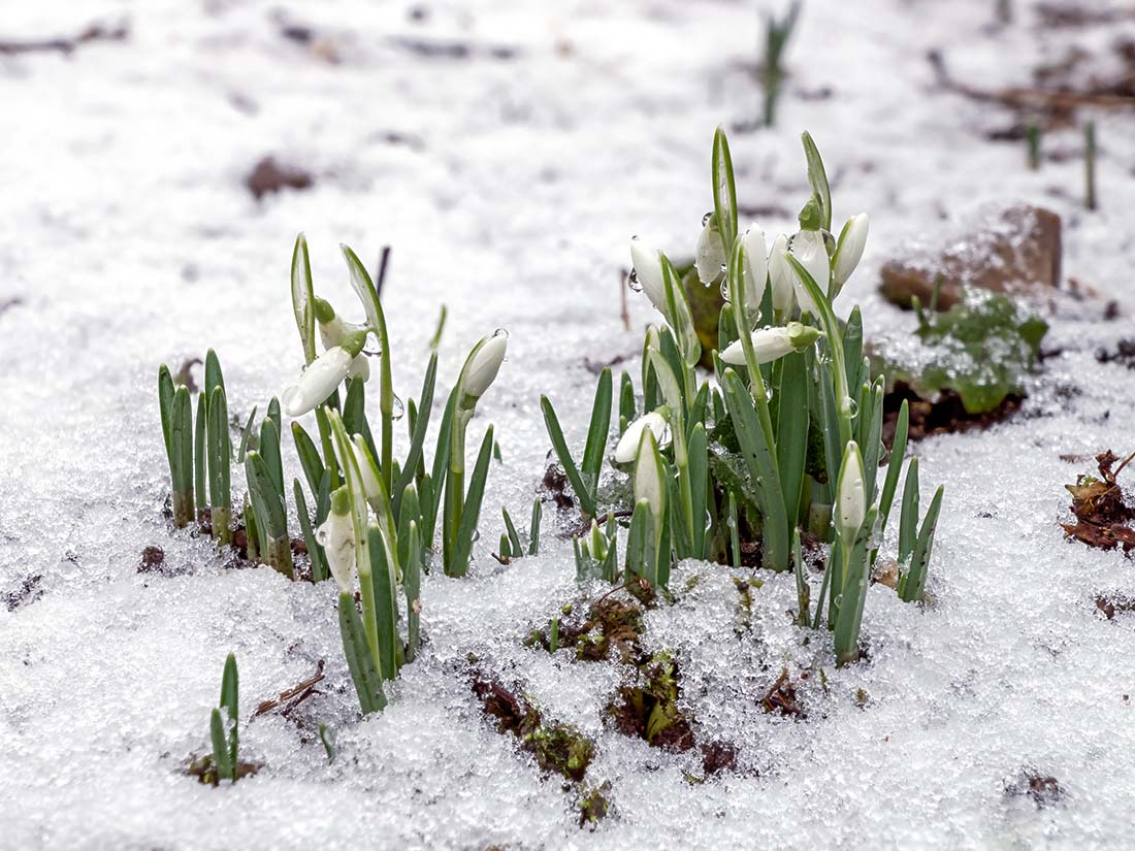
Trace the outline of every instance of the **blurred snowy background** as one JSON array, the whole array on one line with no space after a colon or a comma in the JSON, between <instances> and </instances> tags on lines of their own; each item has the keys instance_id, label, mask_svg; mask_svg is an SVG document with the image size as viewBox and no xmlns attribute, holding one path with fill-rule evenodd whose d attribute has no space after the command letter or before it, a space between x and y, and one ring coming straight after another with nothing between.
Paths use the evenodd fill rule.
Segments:
<instances>
[{"instance_id":1,"label":"blurred snowy background","mask_svg":"<svg viewBox=\"0 0 1135 851\"><path fill-rule=\"evenodd\" d=\"M808 1L787 52L788 77L775 129L747 130L761 107L754 75L766 2L693 2L254 2L250 0L7 3L0 26L0 632L0 848L629 848L668 842L679 848L1118 848L1131 841L1135 760L1133 625L1096 616L1097 594L1135 591L1130 560L1062 542L1072 467L1059 455L1135 451L1135 372L1094 357L1131 331L1135 294L1135 110L1090 104L1044 137L1044 168L1026 170L1021 111L944 86L940 71L980 91L1036 86L1037 70L1086 53L1067 73L1072 84L1123 78L1135 24L1130 2L1012 3L1013 22L1000 24L994 0ZM629 333L619 315L632 233L676 254L691 252L709 197L710 140L718 123L730 130L744 223L788 232L808 190L798 134L810 129L832 175L836 221L866 209L873 219L866 257L838 305L863 304L868 336L909 334L913 321L877 296L878 269L908 237L926 237L981 202L1022 200L1050 207L1064 218L1065 275L1103 295L1083 302L1053 298L1051 357L1018 418L987 433L935 438L919 445L924 491L948 485L930 582L938 606L923 611L872 588L865 621L872 663L835 672L820 640L807 647L783 613L794 604L791 578L770 578L754 596L754 630L734 635L735 593L729 571L683 564L675 582L703 573L698 589L647 618L647 644L677 649L686 676L684 698L709 734L732 740L747 771L692 785L690 758L659 753L604 726L600 713L619 672L523 648L519 641L574 595L571 549L547 520L545 553L503 569L488 557L503 504L525 517L548 452L538 394L551 394L573 445L581 441L594 379L586 364L625 356L632 372L650 310L632 295ZM385 293L399 394L416 396L440 303L449 305L439 378L447 389L471 343L500 326L511 331L510 355L470 434L494 421L504 456L491 472L477 565L468 581L431 577L424 586L426 657L405 671L387 712L360 723L342 659L331 588L289 583L268 570L228 570L210 541L170 531L161 510L169 490L155 398L155 371L217 349L226 372L231 411L240 416L282 391L302 366L287 290L292 241L300 230L309 236L317 291L355 315L337 243L373 260L384 244L394 249ZM570 798L485 723L461 671L470 651L525 684L550 717L577 724L599 743L593 779L610 781L617 814L592 832L578 830ZM207 720L228 651L239 656L244 713L326 664L328 678L305 712L337 730L340 755L330 766L312 730L269 714L246 725L242 746L265 768L229 790L203 787L182 774L182 758L206 747ZM756 704L784 666L827 666L828 689L813 688L807 722L767 716ZM1082 120L1098 121L1100 211L1082 210ZM302 185L254 197L248 176L268 156ZM1059 796L1013 795L1030 776L1056 778ZM161 546L168 574L137 572L143 547Z\"/></svg>"}]
</instances>

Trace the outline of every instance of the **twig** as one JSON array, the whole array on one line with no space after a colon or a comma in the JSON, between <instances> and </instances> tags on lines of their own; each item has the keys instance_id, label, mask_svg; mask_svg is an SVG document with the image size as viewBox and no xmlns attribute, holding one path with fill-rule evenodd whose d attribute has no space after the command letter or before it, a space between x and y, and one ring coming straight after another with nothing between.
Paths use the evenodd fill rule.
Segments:
<instances>
[{"instance_id":1,"label":"twig","mask_svg":"<svg viewBox=\"0 0 1135 851\"><path fill-rule=\"evenodd\" d=\"M324 659L317 662L317 673L279 694L278 698L265 701L259 704L251 717L255 718L277 709L285 704L289 704L285 712L290 710L314 693L314 686L326 678L323 672L325 665Z\"/></svg>"},{"instance_id":2,"label":"twig","mask_svg":"<svg viewBox=\"0 0 1135 851\"><path fill-rule=\"evenodd\" d=\"M377 294L381 299L391 250L390 246L384 246L381 251L375 282Z\"/></svg>"},{"instance_id":3,"label":"twig","mask_svg":"<svg viewBox=\"0 0 1135 851\"><path fill-rule=\"evenodd\" d=\"M112 27L107 27L101 24L90 24L77 35L71 38L60 37L26 41L0 41L0 54L9 55L38 52L58 52L68 56L81 45L95 41L124 41L129 35L129 26L123 23Z\"/></svg>"}]
</instances>

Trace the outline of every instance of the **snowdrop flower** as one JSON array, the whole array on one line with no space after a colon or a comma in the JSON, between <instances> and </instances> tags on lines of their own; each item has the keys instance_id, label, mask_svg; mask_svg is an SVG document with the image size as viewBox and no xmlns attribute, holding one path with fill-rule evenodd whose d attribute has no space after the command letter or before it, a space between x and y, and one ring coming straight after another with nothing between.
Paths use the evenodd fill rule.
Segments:
<instances>
[{"instance_id":1,"label":"snowdrop flower","mask_svg":"<svg viewBox=\"0 0 1135 851\"><path fill-rule=\"evenodd\" d=\"M848 552L865 519L867 509L862 456L855 441L848 441L840 472L838 487L838 513L840 532L844 542L845 552Z\"/></svg>"},{"instance_id":2,"label":"snowdrop flower","mask_svg":"<svg viewBox=\"0 0 1135 851\"><path fill-rule=\"evenodd\" d=\"M767 283L769 266L768 262L765 235L759 227L752 227L741 236L745 258L745 286L746 308L751 314L759 311Z\"/></svg>"},{"instance_id":3,"label":"snowdrop flower","mask_svg":"<svg viewBox=\"0 0 1135 851\"><path fill-rule=\"evenodd\" d=\"M833 275L837 292L850 277L862 257L869 229L869 220L866 213L861 213L850 218L845 225L840 235L834 260Z\"/></svg>"},{"instance_id":4,"label":"snowdrop flower","mask_svg":"<svg viewBox=\"0 0 1135 851\"><path fill-rule=\"evenodd\" d=\"M498 329L492 336L484 339L466 367L463 386L464 395L468 397L479 398L494 381L505 358L509 333L503 329Z\"/></svg>"},{"instance_id":5,"label":"snowdrop flower","mask_svg":"<svg viewBox=\"0 0 1135 851\"><path fill-rule=\"evenodd\" d=\"M317 297L314 300L316 317L321 341L325 351L340 346L345 338L352 333L367 330L363 327L345 321L337 315L331 304L324 299ZM368 359L361 353L355 357L347 378L359 377L365 382L369 379L370 371Z\"/></svg>"},{"instance_id":6,"label":"snowdrop flower","mask_svg":"<svg viewBox=\"0 0 1135 851\"><path fill-rule=\"evenodd\" d=\"M364 493L368 501L379 500L383 497L383 490L376 473L376 469L370 452L362 435L357 433L352 436L353 444L352 448L361 476L361 482Z\"/></svg>"},{"instance_id":7,"label":"snowdrop flower","mask_svg":"<svg viewBox=\"0 0 1135 851\"><path fill-rule=\"evenodd\" d=\"M324 402L342 381L348 376L354 360L362 349L366 336L365 332L357 331L348 334L341 345L332 348L322 354L305 369L297 383L287 388L281 396L284 411L291 417L298 417L313 410Z\"/></svg>"},{"instance_id":8,"label":"snowdrop flower","mask_svg":"<svg viewBox=\"0 0 1135 851\"><path fill-rule=\"evenodd\" d=\"M655 522L655 532L657 536L665 515L666 507L667 485L664 463L659 453L653 432L649 429L644 429L639 444L633 478L634 499L636 504L645 500L651 509Z\"/></svg>"},{"instance_id":9,"label":"snowdrop flower","mask_svg":"<svg viewBox=\"0 0 1135 851\"><path fill-rule=\"evenodd\" d=\"M821 291L826 294L830 280L830 262L823 235L820 231L804 230L795 234L789 243L788 252L799 261L809 273ZM792 268L796 296L802 310L816 316L820 315L817 307L798 274Z\"/></svg>"},{"instance_id":10,"label":"snowdrop flower","mask_svg":"<svg viewBox=\"0 0 1135 851\"><path fill-rule=\"evenodd\" d=\"M637 288L645 294L657 310L663 314L667 314L665 281L661 263L661 255L657 250L643 245L636 237L631 239L631 253L633 268L633 278L632 285L637 284Z\"/></svg>"},{"instance_id":11,"label":"snowdrop flower","mask_svg":"<svg viewBox=\"0 0 1135 851\"><path fill-rule=\"evenodd\" d=\"M670 439L668 423L665 418L655 412L651 412L637 419L629 425L616 446L614 454L616 463L625 464L634 461L637 455L643 432L648 429L652 432L656 441L661 445L667 445Z\"/></svg>"},{"instance_id":12,"label":"snowdrop flower","mask_svg":"<svg viewBox=\"0 0 1135 851\"><path fill-rule=\"evenodd\" d=\"M356 553L353 521L350 515L350 502L347 488L344 484L332 494L330 513L326 520L317 530L316 539L324 547L329 568L334 578L344 593L350 591L356 564Z\"/></svg>"},{"instance_id":13,"label":"snowdrop flower","mask_svg":"<svg viewBox=\"0 0 1135 851\"><path fill-rule=\"evenodd\" d=\"M797 277L795 271L787 259L788 243L787 237L781 233L774 241L768 260L768 273L772 289L772 300L774 311L785 316L791 311L795 300L795 287L794 283Z\"/></svg>"},{"instance_id":14,"label":"snowdrop flower","mask_svg":"<svg viewBox=\"0 0 1135 851\"><path fill-rule=\"evenodd\" d=\"M720 278L722 273L722 268L727 261L725 246L720 232L712 222L704 227L698 239L695 252L695 264L699 280L704 284L708 285Z\"/></svg>"},{"instance_id":15,"label":"snowdrop flower","mask_svg":"<svg viewBox=\"0 0 1135 851\"><path fill-rule=\"evenodd\" d=\"M817 329L794 321L782 327L768 327L752 332L751 338L756 364L769 363L791 353L804 350L824 334ZM746 363L742 341L736 340L720 354L723 362L740 366Z\"/></svg>"}]
</instances>

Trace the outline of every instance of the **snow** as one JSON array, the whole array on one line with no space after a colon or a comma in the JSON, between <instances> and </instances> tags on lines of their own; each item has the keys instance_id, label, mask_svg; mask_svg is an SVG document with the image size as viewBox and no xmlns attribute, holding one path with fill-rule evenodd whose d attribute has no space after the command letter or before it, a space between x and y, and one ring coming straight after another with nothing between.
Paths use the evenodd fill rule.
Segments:
<instances>
[{"instance_id":1,"label":"snow","mask_svg":"<svg viewBox=\"0 0 1135 851\"><path fill-rule=\"evenodd\" d=\"M1129 841L1135 746L1132 621L1097 616L1096 594L1134 591L1130 560L1062 541L1069 497L1062 487L1091 465L1061 462L1059 455L1131 450L1135 371L1096 362L1095 351L1131 333L1135 135L1130 115L1098 112L1100 212L1082 211L1079 157L1025 170L1023 143L989 143L981 131L1013 122L1010 113L936 90L926 51L941 48L953 76L978 86L1029 85L1029 68L1079 45L1102 51L1135 24L1039 31L1023 2L1012 27L994 28L988 1L809 3L787 55L792 72L775 132L731 135L741 203L776 208L758 222L769 233L790 229L807 191L798 131L810 129L832 173L837 224L862 209L873 219L865 259L836 306L863 304L867 335L899 335L915 325L875 294L878 268L904 240L927 237L986 201L1032 200L1064 218L1065 274L1121 302L1121 319L1101 322L1102 304L1055 297L1046 364L1018 418L984 433L933 438L917 445L924 497L947 485L931 571L932 607L907 606L880 585L871 588L862 627L871 663L835 670L828 636L792 627L793 578L760 574L751 631L737 637L734 571L688 562L673 573L678 603L647 614L645 646L675 651L700 737L736 744L742 771L691 785L697 756L660 753L605 726L600 715L622 672L521 646L522 638L578 595L570 543L557 537L548 505L541 553L503 568L488 556L500 533L499 505L525 519L549 450L537 400L549 393L573 447L582 444L595 379L583 365L623 355L635 375L642 327L655 316L643 297L630 296L633 331L622 330L619 289L632 233L674 253L692 252L709 196L711 130L752 119L760 100L744 66L755 58L759 20L754 4L735 2L428 3L425 22L413 22L410 3L99 0L26 4L5 10L5 38L71 35L93 21L131 20L128 41L84 44L73 53L0 56L5 194L0 209L0 302L17 299L0 314L0 593L36 577L42 596L0 613L0 848L629 848L668 842L683 848L1116 848ZM217 349L240 418L291 383L302 362L286 282L293 238L308 233L317 291L357 319L336 243L349 243L366 259L394 247L386 294L399 395L417 395L440 303L449 304L439 380L449 386L471 344L500 326L510 330L509 359L480 405L469 443L495 422L504 456L491 472L476 563L468 579L429 576L423 585L425 653L403 672L384 714L360 721L339 642L332 585L291 584L269 570L229 570L209 540L169 530L160 512L169 488L154 395L156 368ZM575 724L598 743L588 782L610 780L616 813L593 832L577 828L572 798L484 720L466 679L468 653L507 681L520 683L549 718ZM229 650L241 666L242 754L265 767L231 788L206 788L182 774L182 759L207 747L207 722ZM267 154L313 171L315 188L254 201L240 181ZM768 716L756 705L784 667L815 672L801 689L807 720ZM313 673L322 659L328 676L292 724L275 714L248 720L255 706ZM1056 778L1065 796L1050 807L1005 792L1028 772ZM279 34L279 20L308 25L339 52L333 65ZM421 56L405 46L412 38L474 44L469 59ZM161 546L174 577L135 571L145 546ZM1045 150L1080 150L1077 130L1046 135ZM339 757L328 763L313 724L334 728Z\"/></svg>"}]
</instances>

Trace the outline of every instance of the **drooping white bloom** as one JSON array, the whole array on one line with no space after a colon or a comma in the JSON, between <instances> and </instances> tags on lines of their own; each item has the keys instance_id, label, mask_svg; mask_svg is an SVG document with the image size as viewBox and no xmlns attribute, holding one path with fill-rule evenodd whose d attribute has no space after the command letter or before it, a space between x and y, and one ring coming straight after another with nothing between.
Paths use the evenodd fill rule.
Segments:
<instances>
[{"instance_id":1,"label":"drooping white bloom","mask_svg":"<svg viewBox=\"0 0 1135 851\"><path fill-rule=\"evenodd\" d=\"M633 477L634 497L636 504L645 499L650 506L655 522L656 535L665 515L667 490L664 463L659 453L653 432L649 429L644 429L639 443Z\"/></svg>"},{"instance_id":2,"label":"drooping white bloom","mask_svg":"<svg viewBox=\"0 0 1135 851\"><path fill-rule=\"evenodd\" d=\"M841 467L838 488L838 519L842 536L846 547L850 547L864 521L867 510L867 499L865 491L863 461L856 441L848 441Z\"/></svg>"},{"instance_id":3,"label":"drooping white bloom","mask_svg":"<svg viewBox=\"0 0 1135 851\"><path fill-rule=\"evenodd\" d=\"M818 329L794 321L782 327L768 327L752 332L751 338L756 364L762 364L772 362L790 353L803 350L816 341L822 334ZM742 341L736 340L720 354L723 362L740 366L746 363Z\"/></svg>"},{"instance_id":4,"label":"drooping white bloom","mask_svg":"<svg viewBox=\"0 0 1135 851\"><path fill-rule=\"evenodd\" d=\"M304 370L297 383L287 388L281 395L283 410L288 416L295 417L301 416L321 405L348 375L354 360L361 350L366 335L360 332L348 336L343 345L336 346L323 353Z\"/></svg>"},{"instance_id":5,"label":"drooping white bloom","mask_svg":"<svg viewBox=\"0 0 1135 851\"><path fill-rule=\"evenodd\" d=\"M722 268L727 261L724 243L720 231L710 223L705 226L701 232L698 239L695 252L695 264L699 279L702 283L707 285L719 279L722 274Z\"/></svg>"},{"instance_id":6,"label":"drooping white bloom","mask_svg":"<svg viewBox=\"0 0 1135 851\"><path fill-rule=\"evenodd\" d=\"M494 381L505 358L509 333L503 329L498 329L492 336L484 339L479 345L471 361L467 364L464 378L463 391L466 396L478 399Z\"/></svg>"},{"instance_id":7,"label":"drooping white bloom","mask_svg":"<svg viewBox=\"0 0 1135 851\"><path fill-rule=\"evenodd\" d=\"M329 569L342 591L350 591L356 564L356 547L353 522L350 513L350 502L347 488L344 484L332 494L331 509L326 520L316 531L316 540L324 547Z\"/></svg>"},{"instance_id":8,"label":"drooping white bloom","mask_svg":"<svg viewBox=\"0 0 1135 851\"><path fill-rule=\"evenodd\" d=\"M667 306L664 274L662 269L660 252L641 243L636 237L631 242L631 254L634 277L638 285L651 302L663 315L667 315Z\"/></svg>"},{"instance_id":9,"label":"drooping white bloom","mask_svg":"<svg viewBox=\"0 0 1135 851\"><path fill-rule=\"evenodd\" d=\"M823 236L819 231L803 230L794 235L789 243L788 252L799 261L809 273L823 294L827 294L830 277L830 262ZM796 271L792 269L796 297L802 311L818 316L819 312L812 298Z\"/></svg>"},{"instance_id":10,"label":"drooping white bloom","mask_svg":"<svg viewBox=\"0 0 1135 851\"><path fill-rule=\"evenodd\" d=\"M772 300L774 311L785 316L791 311L795 301L795 287L796 273L787 259L788 241L787 237L781 233L774 241L768 260L768 272L772 290Z\"/></svg>"},{"instance_id":11,"label":"drooping white bloom","mask_svg":"<svg viewBox=\"0 0 1135 851\"><path fill-rule=\"evenodd\" d=\"M315 311L320 338L325 351L340 346L349 335L359 332L365 332L366 328L345 321L337 314L331 304L324 299L316 297L315 302ZM355 358L348 374L349 378L360 377L364 382L369 380L370 372L369 363L366 356L360 352Z\"/></svg>"},{"instance_id":12,"label":"drooping white bloom","mask_svg":"<svg viewBox=\"0 0 1135 851\"><path fill-rule=\"evenodd\" d=\"M840 235L834 260L833 277L837 288L841 288L851 276L861 259L864 250L869 228L869 220L866 213L861 213L850 218L845 225Z\"/></svg>"},{"instance_id":13,"label":"drooping white bloom","mask_svg":"<svg viewBox=\"0 0 1135 851\"><path fill-rule=\"evenodd\" d=\"M624 464L635 460L644 430L649 429L653 434L657 442L661 445L665 445L670 441L669 428L666 419L656 412L650 412L630 423L615 448L614 456L617 463Z\"/></svg>"},{"instance_id":14,"label":"drooping white bloom","mask_svg":"<svg viewBox=\"0 0 1135 851\"><path fill-rule=\"evenodd\" d=\"M745 287L746 307L751 314L759 310L767 284L768 274L768 262L765 235L759 227L752 227L741 236L745 258Z\"/></svg>"}]
</instances>

